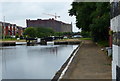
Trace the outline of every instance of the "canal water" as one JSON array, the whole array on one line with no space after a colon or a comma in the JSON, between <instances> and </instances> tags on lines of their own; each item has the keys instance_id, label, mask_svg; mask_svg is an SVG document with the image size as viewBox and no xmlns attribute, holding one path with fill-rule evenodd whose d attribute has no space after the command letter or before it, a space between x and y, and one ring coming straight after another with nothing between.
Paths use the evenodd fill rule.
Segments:
<instances>
[{"instance_id":1,"label":"canal water","mask_svg":"<svg viewBox=\"0 0 120 81\"><path fill-rule=\"evenodd\" d=\"M49 45L43 46L39 45L35 46L31 46L21 45L22 46L18 46L2 47L1 51L2 49L2 78L5 79L52 79L55 74L60 68L71 54L73 51L78 45Z\"/></svg>"}]
</instances>

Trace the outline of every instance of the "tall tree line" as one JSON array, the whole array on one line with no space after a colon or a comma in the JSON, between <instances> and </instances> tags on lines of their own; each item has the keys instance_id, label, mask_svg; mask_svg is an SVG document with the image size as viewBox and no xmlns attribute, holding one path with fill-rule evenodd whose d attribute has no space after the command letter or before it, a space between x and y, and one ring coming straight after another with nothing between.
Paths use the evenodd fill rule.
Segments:
<instances>
[{"instance_id":1,"label":"tall tree line","mask_svg":"<svg viewBox=\"0 0 120 81\"><path fill-rule=\"evenodd\" d=\"M71 16L75 15L73 16L76 16L76 25L77 27L82 29L82 32L89 32L89 33L93 39L93 40L97 42L98 41L108 40L109 36L109 35L108 31L109 33L110 19L110 3L108 2L74 2L70 5L72 5L72 7L69 11L69 15Z\"/></svg>"}]
</instances>

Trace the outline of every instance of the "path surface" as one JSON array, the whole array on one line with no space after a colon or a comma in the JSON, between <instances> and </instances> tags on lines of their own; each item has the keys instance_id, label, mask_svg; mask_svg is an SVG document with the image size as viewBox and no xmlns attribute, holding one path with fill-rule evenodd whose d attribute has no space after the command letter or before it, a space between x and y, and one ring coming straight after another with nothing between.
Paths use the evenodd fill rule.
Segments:
<instances>
[{"instance_id":1,"label":"path surface","mask_svg":"<svg viewBox=\"0 0 120 81\"><path fill-rule=\"evenodd\" d=\"M84 42L77 53L70 66L66 73L63 77L63 79L111 79L111 59L108 57L107 56L105 53L106 52L101 51L101 48L99 47L91 41L89 40L85 41Z\"/></svg>"}]
</instances>

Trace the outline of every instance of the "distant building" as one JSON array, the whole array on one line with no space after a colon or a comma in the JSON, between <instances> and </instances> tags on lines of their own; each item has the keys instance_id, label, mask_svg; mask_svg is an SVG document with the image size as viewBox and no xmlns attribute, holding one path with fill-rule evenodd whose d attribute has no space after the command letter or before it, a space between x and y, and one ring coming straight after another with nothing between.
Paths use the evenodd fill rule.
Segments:
<instances>
[{"instance_id":1,"label":"distant building","mask_svg":"<svg viewBox=\"0 0 120 81\"><path fill-rule=\"evenodd\" d=\"M68 24L63 22L52 19L41 20L43 19L32 20L28 19L30 20L26 20L27 27L44 27L51 28L56 32L72 32L72 24Z\"/></svg>"},{"instance_id":2,"label":"distant building","mask_svg":"<svg viewBox=\"0 0 120 81\"><path fill-rule=\"evenodd\" d=\"M16 33L20 36L24 35L23 34L23 32L24 28L20 26L17 26L17 30Z\"/></svg>"},{"instance_id":3,"label":"distant building","mask_svg":"<svg viewBox=\"0 0 120 81\"><path fill-rule=\"evenodd\" d=\"M8 22L3 23L5 22L0 22L1 31L0 32L2 32L2 35L7 36L16 36L17 33L20 37L21 36L23 35L23 29L24 31L23 27L17 26L16 24L6 23Z\"/></svg>"}]
</instances>

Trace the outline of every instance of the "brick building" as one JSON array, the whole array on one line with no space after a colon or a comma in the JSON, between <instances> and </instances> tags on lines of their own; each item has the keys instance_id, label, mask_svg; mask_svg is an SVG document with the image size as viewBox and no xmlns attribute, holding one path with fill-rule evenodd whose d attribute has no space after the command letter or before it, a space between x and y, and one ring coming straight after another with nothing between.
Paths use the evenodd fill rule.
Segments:
<instances>
[{"instance_id":1,"label":"brick building","mask_svg":"<svg viewBox=\"0 0 120 81\"><path fill-rule=\"evenodd\" d=\"M0 22L0 26L2 34L5 36L16 36L17 33L20 37L21 36L23 35L23 27L17 26L16 24L6 23L8 22L3 23L5 22Z\"/></svg>"},{"instance_id":2,"label":"brick building","mask_svg":"<svg viewBox=\"0 0 120 81\"><path fill-rule=\"evenodd\" d=\"M20 36L24 35L23 34L23 30L25 29L20 26L17 26L16 30L17 28L16 33Z\"/></svg>"},{"instance_id":3,"label":"brick building","mask_svg":"<svg viewBox=\"0 0 120 81\"><path fill-rule=\"evenodd\" d=\"M72 24L68 24L63 22L52 19L48 19L44 20L40 19L34 20L27 19L26 21L27 27L46 27L51 28L56 32L72 32Z\"/></svg>"}]
</instances>

